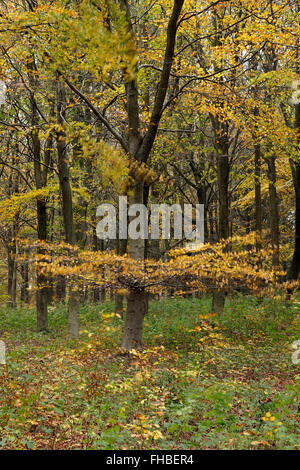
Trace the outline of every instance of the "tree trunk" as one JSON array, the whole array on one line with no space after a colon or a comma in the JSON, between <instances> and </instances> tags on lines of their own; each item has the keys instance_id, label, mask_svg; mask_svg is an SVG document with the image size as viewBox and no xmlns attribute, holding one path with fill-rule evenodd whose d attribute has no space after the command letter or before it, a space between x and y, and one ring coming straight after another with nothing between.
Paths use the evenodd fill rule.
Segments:
<instances>
[{"instance_id":1,"label":"tree trunk","mask_svg":"<svg viewBox=\"0 0 300 470\"><path fill-rule=\"evenodd\" d=\"M142 341L143 323L144 317L148 310L148 294L142 289L140 290L131 290L127 298L127 306L123 337L122 347L127 350L142 348ZM136 240L130 239L128 241L128 250L129 254L133 259L140 260L144 260L145 250L145 240L141 238ZM129 199L129 204L143 204L144 192L143 183L136 183L132 195Z\"/></svg>"},{"instance_id":2,"label":"tree trunk","mask_svg":"<svg viewBox=\"0 0 300 470\"><path fill-rule=\"evenodd\" d=\"M17 281L16 256L16 245L14 240L13 240L9 250L8 253L8 286L9 306L13 309L15 309L17 305L17 289L16 285Z\"/></svg>"},{"instance_id":3,"label":"tree trunk","mask_svg":"<svg viewBox=\"0 0 300 470\"><path fill-rule=\"evenodd\" d=\"M295 162L294 179L293 177L294 182L295 198L296 203L295 212L295 240L294 251L291 265L287 276L289 280L297 280L299 276L300 270L300 162Z\"/></svg>"},{"instance_id":4,"label":"tree trunk","mask_svg":"<svg viewBox=\"0 0 300 470\"><path fill-rule=\"evenodd\" d=\"M289 280L297 280L299 276L300 270L300 162L299 158L293 162L292 171L293 169L293 180L295 195L295 243L293 256L291 265L287 276ZM297 139L298 141L298 145L300 148L300 104L296 104L295 121L295 126L298 133Z\"/></svg>"},{"instance_id":5,"label":"tree trunk","mask_svg":"<svg viewBox=\"0 0 300 470\"><path fill-rule=\"evenodd\" d=\"M227 239L229 236L229 179L229 165L228 148L225 149L226 153L218 154L218 188L219 210L219 239Z\"/></svg>"},{"instance_id":6,"label":"tree trunk","mask_svg":"<svg viewBox=\"0 0 300 470\"><path fill-rule=\"evenodd\" d=\"M198 204L203 204L204 208L204 243L207 243L208 239L208 232L209 234L208 228L208 224L207 209L208 209L206 193L206 187L205 183L201 183L197 182L198 185L197 190L197 196ZM201 173L199 176L203 176Z\"/></svg>"},{"instance_id":7,"label":"tree trunk","mask_svg":"<svg viewBox=\"0 0 300 470\"><path fill-rule=\"evenodd\" d=\"M142 291L139 292L131 291L127 298L127 304L126 319L123 336L122 347L127 350L138 349L142 348L142 341L143 323L144 317L147 313L148 309L148 296L146 292Z\"/></svg>"},{"instance_id":8,"label":"tree trunk","mask_svg":"<svg viewBox=\"0 0 300 470\"><path fill-rule=\"evenodd\" d=\"M261 248L261 244L262 222L262 214L261 191L261 184L260 180L261 176L261 149L260 144L256 144L254 149L255 153L255 211L255 221L256 243L256 249L258 252Z\"/></svg>"},{"instance_id":9,"label":"tree trunk","mask_svg":"<svg viewBox=\"0 0 300 470\"><path fill-rule=\"evenodd\" d=\"M17 252L17 248L16 239L18 231L18 224L19 212L14 217L11 228L9 229L8 238L7 250L8 258L8 286L9 306L14 309L15 309L17 305L17 262L16 258ZM9 179L9 195L17 194L19 189L18 182L18 175L14 175L12 172ZM18 151L16 147L16 155Z\"/></svg>"},{"instance_id":10,"label":"tree trunk","mask_svg":"<svg viewBox=\"0 0 300 470\"><path fill-rule=\"evenodd\" d=\"M80 309L80 303L78 300L78 291L76 291L72 285L69 286L68 305L68 333L71 338L78 338L79 334L80 322L80 315L79 317Z\"/></svg>"},{"instance_id":11,"label":"tree trunk","mask_svg":"<svg viewBox=\"0 0 300 470\"><path fill-rule=\"evenodd\" d=\"M115 313L119 314L123 319L124 313L124 309L123 305L124 299L124 295L117 293L115 295ZM118 255L122 256L125 255L127 247L127 240L122 240L118 239Z\"/></svg>"},{"instance_id":12,"label":"tree trunk","mask_svg":"<svg viewBox=\"0 0 300 470\"><path fill-rule=\"evenodd\" d=\"M11 233L11 239L8 244L7 252L8 266L8 284L7 291L9 299L8 302L10 307L14 309L16 308L17 301L16 296L16 283L17 279L16 272L16 243L14 233L14 228Z\"/></svg>"},{"instance_id":13,"label":"tree trunk","mask_svg":"<svg viewBox=\"0 0 300 470\"><path fill-rule=\"evenodd\" d=\"M58 275L56 278L56 297L58 302L62 302L65 301L66 297L66 281L65 276L61 275Z\"/></svg>"},{"instance_id":14,"label":"tree trunk","mask_svg":"<svg viewBox=\"0 0 300 470\"><path fill-rule=\"evenodd\" d=\"M73 211L73 207L72 192L70 180L68 156L66 150L65 134L63 130L64 124L64 110L66 99L64 86L62 81L58 77L57 90L57 110L58 122L61 128L57 133L58 172L59 176L60 187L62 198L62 209L64 226L66 243L72 245L76 245L76 238ZM76 339L79 335L79 325L80 321L79 316L79 312L80 304L78 298L78 293L73 285L71 283L69 287L68 306L68 335Z\"/></svg>"},{"instance_id":15,"label":"tree trunk","mask_svg":"<svg viewBox=\"0 0 300 470\"><path fill-rule=\"evenodd\" d=\"M278 268L279 264L279 216L278 199L276 185L276 170L275 157L271 156L271 157L266 158L268 168L269 190L270 220L271 241L273 250L272 261L273 268Z\"/></svg>"},{"instance_id":16,"label":"tree trunk","mask_svg":"<svg viewBox=\"0 0 300 470\"><path fill-rule=\"evenodd\" d=\"M37 287L36 298L37 320L37 332L45 331L48 326L48 290L46 286L46 282L47 280L43 274L40 274L37 269ZM44 199L38 199L37 202L38 233L38 240L47 240L47 214L46 203ZM43 254L45 252L41 249L37 249L39 254Z\"/></svg>"},{"instance_id":17,"label":"tree trunk","mask_svg":"<svg viewBox=\"0 0 300 470\"><path fill-rule=\"evenodd\" d=\"M98 303L100 300L100 287L96 285L94 285L93 287L92 285L91 296L91 302L94 303ZM99 250L100 240L98 240L95 229L94 231L93 238L93 251L97 252ZM103 243L102 239L101 242Z\"/></svg>"},{"instance_id":18,"label":"tree trunk","mask_svg":"<svg viewBox=\"0 0 300 470\"><path fill-rule=\"evenodd\" d=\"M21 302L27 303L28 305L29 301L29 289L28 291L29 285L29 269L28 262L24 261L21 265L21 274L22 280L21 285L20 298Z\"/></svg>"},{"instance_id":19,"label":"tree trunk","mask_svg":"<svg viewBox=\"0 0 300 470\"><path fill-rule=\"evenodd\" d=\"M41 189L47 185L47 165L42 167L41 145L38 131L39 119L39 114L35 96L35 92L38 86L38 83L35 77L36 67L34 52L32 52L30 60L28 64L29 72L29 79L31 87L31 93L30 97L31 105L31 112L32 130L31 134L32 148L32 154L34 162L34 176L36 189ZM48 294L46 285L46 278L40 273L37 267L37 287L36 298L37 320L37 330L38 332L46 330L48 326ZM36 208L37 212L37 225L38 239L42 241L47 240L47 208L45 198L39 197L37 200ZM37 253L43 254L44 250L39 248Z\"/></svg>"},{"instance_id":20,"label":"tree trunk","mask_svg":"<svg viewBox=\"0 0 300 470\"><path fill-rule=\"evenodd\" d=\"M229 176L230 172L229 155L229 148L228 123L220 123L216 118L215 123L216 142L217 156L217 165L218 187L218 236L219 240L226 239L229 237ZM225 304L225 291L217 290L213 295L212 306L213 312L223 313Z\"/></svg>"},{"instance_id":21,"label":"tree trunk","mask_svg":"<svg viewBox=\"0 0 300 470\"><path fill-rule=\"evenodd\" d=\"M255 127L255 131L253 137L256 142L254 146L254 175L255 197L255 236L256 250L257 252L261 250L262 221L262 210L261 187L261 146L257 139L258 139L258 125L256 122ZM259 115L259 109L255 105L253 112L256 119ZM257 66L254 68L257 69Z\"/></svg>"}]
</instances>

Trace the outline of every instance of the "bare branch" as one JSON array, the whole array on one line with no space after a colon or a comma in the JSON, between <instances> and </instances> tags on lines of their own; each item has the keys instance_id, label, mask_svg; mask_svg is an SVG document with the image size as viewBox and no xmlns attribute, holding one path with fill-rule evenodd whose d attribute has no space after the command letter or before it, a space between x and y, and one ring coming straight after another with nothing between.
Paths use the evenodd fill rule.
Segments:
<instances>
[{"instance_id":1,"label":"bare branch","mask_svg":"<svg viewBox=\"0 0 300 470\"><path fill-rule=\"evenodd\" d=\"M109 122L101 113L91 102L78 88L74 85L60 72L58 72L58 75L61 76L64 81L69 88L78 96L82 99L91 110L94 114L99 120L101 122L102 122L109 131L116 139L120 144L126 153L128 153L128 148L127 144L123 138L118 132L118 131L113 128Z\"/></svg>"}]
</instances>

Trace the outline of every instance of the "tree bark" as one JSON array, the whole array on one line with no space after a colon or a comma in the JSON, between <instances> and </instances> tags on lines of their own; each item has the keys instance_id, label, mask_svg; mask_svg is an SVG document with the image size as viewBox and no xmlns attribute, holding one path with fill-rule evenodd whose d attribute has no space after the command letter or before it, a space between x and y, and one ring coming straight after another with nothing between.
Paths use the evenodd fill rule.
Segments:
<instances>
[{"instance_id":1,"label":"tree bark","mask_svg":"<svg viewBox=\"0 0 300 470\"><path fill-rule=\"evenodd\" d=\"M217 118L214 121L216 140L215 144L217 151L217 164L218 198L218 236L219 240L227 239L230 235L229 224L229 176L230 172L229 153L229 148L228 123L220 123ZM226 299L225 292L217 289L213 294L212 305L213 312L223 313Z\"/></svg>"},{"instance_id":2,"label":"tree bark","mask_svg":"<svg viewBox=\"0 0 300 470\"><path fill-rule=\"evenodd\" d=\"M66 281L65 276L59 275L56 278L56 297L58 302L62 302L65 301L66 295Z\"/></svg>"},{"instance_id":3,"label":"tree bark","mask_svg":"<svg viewBox=\"0 0 300 470\"><path fill-rule=\"evenodd\" d=\"M64 109L66 101L66 96L63 82L58 77L57 86L57 113L60 129L57 133L58 170L60 187L62 198L62 211L66 243L72 245L76 245L75 223L74 225L72 192L70 180L68 156L66 149L65 135L63 130L64 124ZM79 324L80 326L79 312L80 304L78 300L78 293L72 283L69 286L68 309L68 333L70 337L77 338L79 335Z\"/></svg>"},{"instance_id":4,"label":"tree bark","mask_svg":"<svg viewBox=\"0 0 300 470\"><path fill-rule=\"evenodd\" d=\"M11 233L12 236L8 244L7 255L8 253L8 289L7 291L9 299L8 301L9 305L12 309L15 309L17 304L17 299L16 295L17 291L16 286L17 279L16 270L16 243L14 234L15 230L13 229Z\"/></svg>"},{"instance_id":5,"label":"tree bark","mask_svg":"<svg viewBox=\"0 0 300 470\"><path fill-rule=\"evenodd\" d=\"M21 284L20 298L21 302L27 303L28 305L29 301L29 269L28 262L24 261L26 262L22 262L21 267L21 275L22 279Z\"/></svg>"},{"instance_id":6,"label":"tree bark","mask_svg":"<svg viewBox=\"0 0 300 470\"><path fill-rule=\"evenodd\" d=\"M34 53L32 52L31 58L28 67L30 72L29 77L31 88L30 100L31 102L31 112L32 130L31 134L32 150L32 154L34 162L34 176L36 189L41 189L47 185L47 167L42 167L41 145L38 132L39 117L35 94L38 84L35 78L36 68ZM45 276L40 273L37 268L37 287L36 298L37 320L37 332L45 331L48 326L48 295ZM39 196L36 204L37 218L37 227L38 239L44 242L47 238L47 213L46 198ZM39 248L37 253L43 254L44 250Z\"/></svg>"},{"instance_id":7,"label":"tree bark","mask_svg":"<svg viewBox=\"0 0 300 470\"><path fill-rule=\"evenodd\" d=\"M147 293L143 291L137 292L132 290L129 294L127 298L127 303L126 320L124 330L122 343L122 347L126 350L138 349L142 348L142 341L143 323L144 317L147 313L148 309L148 297Z\"/></svg>"},{"instance_id":8,"label":"tree bark","mask_svg":"<svg viewBox=\"0 0 300 470\"><path fill-rule=\"evenodd\" d=\"M256 144L254 149L255 155L254 154L255 159L254 163L255 165L255 221L256 243L256 249L258 252L261 248L261 244L262 222L262 214L261 191L261 184L260 180L261 176L261 149L260 144Z\"/></svg>"},{"instance_id":9,"label":"tree bark","mask_svg":"<svg viewBox=\"0 0 300 470\"><path fill-rule=\"evenodd\" d=\"M36 297L37 319L37 331L45 331L48 326L48 290L46 286L46 280L45 276L41 274L37 271L37 288ZM46 203L44 199L38 199L37 204L38 231L38 240L47 240L47 214ZM43 254L45 250L38 249L39 254Z\"/></svg>"},{"instance_id":10,"label":"tree bark","mask_svg":"<svg viewBox=\"0 0 300 470\"><path fill-rule=\"evenodd\" d=\"M157 133L159 123L161 119L168 87L171 70L174 58L178 20L183 6L184 0L174 0L172 12L168 21L166 45L164 59L160 78L148 128L145 135L142 137L140 129L138 93L138 89L136 80L131 80L126 84L129 150L130 156L140 162L146 162L152 149ZM124 330L122 345L124 349L129 350L142 347L142 342L143 320L148 308L148 294L142 289L140 290L131 290L128 296L127 303L127 309ZM138 260L143 260L145 256L145 241L141 238L136 240L128 239L128 252L131 257ZM143 204L144 200L144 184L136 179L133 183L129 199L129 203ZM127 0L120 0L121 7L126 11L129 31L134 41L134 35L130 15L130 9Z\"/></svg>"},{"instance_id":11,"label":"tree bark","mask_svg":"<svg viewBox=\"0 0 300 470\"><path fill-rule=\"evenodd\" d=\"M294 162L294 176L293 181L294 179L295 201L295 236L294 249L292 261L289 271L287 276L288 280L297 280L299 276L300 270L300 162Z\"/></svg>"},{"instance_id":12,"label":"tree bark","mask_svg":"<svg viewBox=\"0 0 300 470\"><path fill-rule=\"evenodd\" d=\"M8 265L8 288L9 306L14 309L16 308L17 304L17 260L16 262L17 248L16 240L18 229L18 224L19 212L14 216L12 224L8 231L7 247ZM18 176L11 172L9 179L9 196L18 193L19 188L18 183ZM16 153L18 151L16 148Z\"/></svg>"},{"instance_id":13,"label":"tree bark","mask_svg":"<svg viewBox=\"0 0 300 470\"><path fill-rule=\"evenodd\" d=\"M229 151L229 146L228 142L227 133L224 133L219 142L218 145L220 152L217 156L218 160L217 164L218 182L219 215L218 220L219 218L219 239L227 239L229 236L229 172L230 174L229 157L228 153Z\"/></svg>"},{"instance_id":14,"label":"tree bark","mask_svg":"<svg viewBox=\"0 0 300 470\"><path fill-rule=\"evenodd\" d=\"M124 313L124 305L123 307L124 299L124 295L117 293L115 295L115 313L119 314L123 319ZM118 255L119 255L123 256L126 252L127 246L127 240L118 240Z\"/></svg>"},{"instance_id":15,"label":"tree bark","mask_svg":"<svg viewBox=\"0 0 300 470\"><path fill-rule=\"evenodd\" d=\"M130 292L127 298L127 308L122 343L122 347L127 350L142 348L142 342L143 320L148 308L148 296L143 289L138 290L134 289L130 291ZM131 258L138 260L143 260L145 255L145 240L140 238L136 240L130 239L128 241L128 251ZM133 193L129 198L129 204L143 204L143 196L144 192L142 183L136 183L133 189Z\"/></svg>"},{"instance_id":16,"label":"tree bark","mask_svg":"<svg viewBox=\"0 0 300 470\"><path fill-rule=\"evenodd\" d=\"M279 214L278 199L276 185L276 165L274 156L271 156L265 159L268 167L269 191L269 197L270 215L269 220L270 222L271 240L273 252L272 259L272 265L275 269L279 267L279 236Z\"/></svg>"},{"instance_id":17,"label":"tree bark","mask_svg":"<svg viewBox=\"0 0 300 470\"><path fill-rule=\"evenodd\" d=\"M290 280L297 280L299 276L300 270L300 162L299 158L293 162L293 180L295 195L295 238L294 251L292 261L287 277ZM300 146L300 104L297 104L295 108L295 126L298 133L297 138L299 148Z\"/></svg>"}]
</instances>

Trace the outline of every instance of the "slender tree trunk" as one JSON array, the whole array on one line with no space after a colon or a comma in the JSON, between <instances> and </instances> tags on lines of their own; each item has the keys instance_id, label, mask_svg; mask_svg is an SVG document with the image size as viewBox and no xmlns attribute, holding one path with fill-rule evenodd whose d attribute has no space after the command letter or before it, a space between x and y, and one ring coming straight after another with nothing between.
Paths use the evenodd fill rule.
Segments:
<instances>
[{"instance_id":1,"label":"slender tree trunk","mask_svg":"<svg viewBox=\"0 0 300 470\"><path fill-rule=\"evenodd\" d=\"M219 209L219 239L227 239L229 236L229 170L229 166L228 147L225 152L218 156L218 187Z\"/></svg>"},{"instance_id":2,"label":"slender tree trunk","mask_svg":"<svg viewBox=\"0 0 300 470\"><path fill-rule=\"evenodd\" d=\"M254 148L254 175L255 197L255 236L256 250L257 252L261 250L262 221L262 210L261 187L261 146L257 139L258 124L255 122L255 131L253 137L256 141ZM253 112L255 118L259 117L259 109L255 105ZM255 69L257 69L257 63Z\"/></svg>"},{"instance_id":3,"label":"slender tree trunk","mask_svg":"<svg viewBox=\"0 0 300 470\"><path fill-rule=\"evenodd\" d=\"M229 155L229 148L228 123L219 123L217 119L215 128L216 134L216 147L218 151L217 158L218 193L218 234L219 240L226 239L230 236L229 225L229 176L230 172ZM222 314L224 310L226 296L224 291L220 290L216 290L213 294L212 305L212 311Z\"/></svg>"},{"instance_id":4,"label":"slender tree trunk","mask_svg":"<svg viewBox=\"0 0 300 470\"><path fill-rule=\"evenodd\" d=\"M11 308L16 308L16 282L17 278L16 273L16 244L14 232L15 232L14 227L10 232L10 239L8 243L7 250L8 272L8 284L7 289L8 299L8 303Z\"/></svg>"},{"instance_id":5,"label":"slender tree trunk","mask_svg":"<svg viewBox=\"0 0 300 470\"><path fill-rule=\"evenodd\" d=\"M287 276L289 280L297 280L299 276L300 270L300 162L299 157L292 164L293 180L295 195L295 243L293 256L291 265ZM300 148L300 104L297 103L295 113L295 126L298 133L297 140Z\"/></svg>"},{"instance_id":6,"label":"slender tree trunk","mask_svg":"<svg viewBox=\"0 0 300 470\"><path fill-rule=\"evenodd\" d=\"M94 303L98 303L100 300L100 287L96 285L94 286L92 286L91 297L91 301ZM99 241L97 237L96 233L94 230L93 239L93 251L97 252L99 248Z\"/></svg>"},{"instance_id":7,"label":"slender tree trunk","mask_svg":"<svg viewBox=\"0 0 300 470\"><path fill-rule=\"evenodd\" d=\"M21 302L27 303L28 305L29 301L29 269L28 262L24 261L21 265L21 279L22 277L21 285L20 298Z\"/></svg>"},{"instance_id":8,"label":"slender tree trunk","mask_svg":"<svg viewBox=\"0 0 300 470\"><path fill-rule=\"evenodd\" d=\"M36 297L37 319L37 331L45 331L48 326L48 290L46 284L47 280L44 275L37 271L37 288ZM38 231L38 240L47 240L47 214L46 203L44 199L38 199L37 204ZM43 254L45 250L39 249L39 254Z\"/></svg>"},{"instance_id":9,"label":"slender tree trunk","mask_svg":"<svg viewBox=\"0 0 300 470\"><path fill-rule=\"evenodd\" d=\"M16 256L17 250L15 238L15 230L13 229L12 233L12 237L8 247L8 288L9 306L13 309L15 309L17 305L17 273Z\"/></svg>"},{"instance_id":10,"label":"slender tree trunk","mask_svg":"<svg viewBox=\"0 0 300 470\"><path fill-rule=\"evenodd\" d=\"M63 275L56 275L55 278L55 291L56 301L59 302L64 302L66 301L67 289L67 281L65 276ZM65 232L63 228L59 233L59 237L61 240L61 237L65 236ZM60 206L58 209L58 217L61 218L62 216L62 209Z\"/></svg>"},{"instance_id":11,"label":"slender tree trunk","mask_svg":"<svg viewBox=\"0 0 300 470\"><path fill-rule=\"evenodd\" d=\"M213 243L215 240L215 236L216 230L215 230L214 211L214 202L213 199L211 203L208 207L208 211L209 229L208 242Z\"/></svg>"},{"instance_id":12,"label":"slender tree trunk","mask_svg":"<svg viewBox=\"0 0 300 470\"><path fill-rule=\"evenodd\" d=\"M294 163L294 177L295 203L295 238L294 251L291 265L287 276L289 280L297 280L299 276L300 270L300 161Z\"/></svg>"},{"instance_id":13,"label":"slender tree trunk","mask_svg":"<svg viewBox=\"0 0 300 470\"><path fill-rule=\"evenodd\" d=\"M271 154L272 148L272 141L269 144L269 155L264 158L267 165L267 174L269 182L269 223L272 248L273 252L272 257L272 265L274 270L278 269L279 265L280 246L279 245L280 236L279 229L280 220L279 213L279 203L277 194L276 183L277 179L276 172L276 156ZM264 70L266 73L277 70L278 62L278 57L274 45L270 44L265 48L265 62L263 66ZM265 98L266 102L271 104L272 96L267 92Z\"/></svg>"},{"instance_id":14,"label":"slender tree trunk","mask_svg":"<svg viewBox=\"0 0 300 470\"><path fill-rule=\"evenodd\" d=\"M208 226L207 208L206 193L206 187L204 183L200 184L198 182L197 194L198 204L202 204L204 207L204 242L205 244L208 240L208 231L209 233Z\"/></svg>"},{"instance_id":15,"label":"slender tree trunk","mask_svg":"<svg viewBox=\"0 0 300 470\"><path fill-rule=\"evenodd\" d=\"M71 245L76 245L76 240L75 227L73 213L73 207L72 192L70 180L68 157L66 149L66 143L63 129L64 125L64 119L63 119L66 100L65 90L63 82L58 77L57 86L57 110L58 122L61 128L57 133L58 172L59 176L60 187L62 198L62 209L64 226L66 242ZM79 312L80 304L78 300L78 293L75 289L75 286L70 283L69 287L68 310L68 332L70 337L77 338L79 334L79 326L80 322L79 317Z\"/></svg>"},{"instance_id":16,"label":"slender tree trunk","mask_svg":"<svg viewBox=\"0 0 300 470\"><path fill-rule=\"evenodd\" d=\"M66 297L66 281L65 276L59 275L56 278L56 298L58 302L62 302L65 301Z\"/></svg>"},{"instance_id":17,"label":"slender tree trunk","mask_svg":"<svg viewBox=\"0 0 300 470\"><path fill-rule=\"evenodd\" d=\"M17 247L16 240L18 229L18 222L19 214L17 213L14 217L11 228L9 229L8 238L7 250L8 258L8 286L9 306L14 309L15 309L17 305L17 262L16 258L17 252ZM9 195L17 194L19 189L18 180L18 175L11 173L9 180ZM16 147L16 153L19 151Z\"/></svg>"},{"instance_id":18,"label":"slender tree trunk","mask_svg":"<svg viewBox=\"0 0 300 470\"><path fill-rule=\"evenodd\" d=\"M255 155L255 162L254 160L255 168L255 221L256 243L256 249L258 252L261 248L261 244L262 222L262 214L261 191L261 184L260 180L261 176L261 149L260 144L256 144L254 149Z\"/></svg>"},{"instance_id":19,"label":"slender tree trunk","mask_svg":"<svg viewBox=\"0 0 300 470\"><path fill-rule=\"evenodd\" d=\"M270 222L271 240L273 252L272 261L273 268L278 268L279 264L279 236L280 238L279 229L279 214L278 199L276 185L276 168L275 157L272 156L265 159L268 167L269 190Z\"/></svg>"},{"instance_id":20,"label":"slender tree trunk","mask_svg":"<svg viewBox=\"0 0 300 470\"><path fill-rule=\"evenodd\" d=\"M39 116L35 95L38 84L35 78L36 70L36 65L33 51L28 65L29 71L30 69L29 79L31 86L31 93L30 97L31 105L31 112L32 130L31 134L32 150L32 154L34 161L34 176L36 188L41 189L47 185L47 167L42 167L41 145L38 132ZM36 298L37 320L37 330L38 332L46 330L48 326L48 295L45 276L39 272L37 268L37 287ZM38 239L44 242L47 238L47 208L45 198L40 196L37 200L36 211L37 209L37 225ZM43 254L44 250L39 248L37 253Z\"/></svg>"},{"instance_id":21,"label":"slender tree trunk","mask_svg":"<svg viewBox=\"0 0 300 470\"><path fill-rule=\"evenodd\" d=\"M118 313L123 319L124 309L124 305L123 307L124 299L124 295L117 293L115 295L115 313ZM127 244L127 240L118 240L118 254L122 256L126 253Z\"/></svg>"},{"instance_id":22,"label":"slender tree trunk","mask_svg":"<svg viewBox=\"0 0 300 470\"><path fill-rule=\"evenodd\" d=\"M17 264L15 260L14 264L13 275L12 283L11 302L11 307L14 309L16 309L17 305Z\"/></svg>"}]
</instances>

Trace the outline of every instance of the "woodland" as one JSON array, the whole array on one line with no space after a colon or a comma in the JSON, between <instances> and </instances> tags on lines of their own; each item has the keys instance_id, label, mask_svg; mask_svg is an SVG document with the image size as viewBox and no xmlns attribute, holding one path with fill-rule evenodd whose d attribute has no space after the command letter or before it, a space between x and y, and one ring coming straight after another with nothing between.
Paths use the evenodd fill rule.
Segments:
<instances>
[{"instance_id":1,"label":"woodland","mask_svg":"<svg viewBox=\"0 0 300 470\"><path fill-rule=\"evenodd\" d=\"M0 450L300 450L300 327L300 0L0 0ZM149 223L146 237L121 236L118 230L115 240L98 236L98 207L102 202L118 208L120 196L131 205L142 204L151 211L151 204L204 206L203 242L191 244L185 236L177 240L175 214L170 216L170 238L152 238Z\"/></svg>"}]
</instances>

